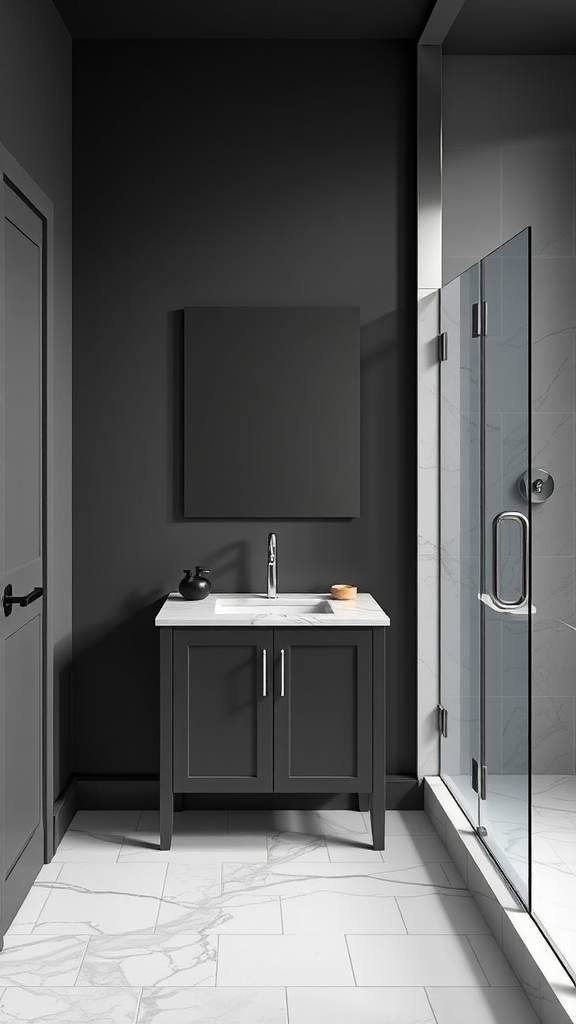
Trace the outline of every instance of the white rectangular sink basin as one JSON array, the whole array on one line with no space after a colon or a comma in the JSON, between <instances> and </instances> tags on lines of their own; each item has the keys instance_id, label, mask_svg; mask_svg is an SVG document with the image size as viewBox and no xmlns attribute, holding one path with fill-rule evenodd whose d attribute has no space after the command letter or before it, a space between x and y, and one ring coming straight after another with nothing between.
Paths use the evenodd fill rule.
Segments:
<instances>
[{"instance_id":1,"label":"white rectangular sink basin","mask_svg":"<svg viewBox=\"0 0 576 1024\"><path fill-rule=\"evenodd\" d=\"M251 612L259 614L292 615L319 614L333 614L333 610L326 599L312 596L308 599L301 596L293 597L283 595L277 598L257 597L248 596L244 597L216 599L214 610L216 614L245 614Z\"/></svg>"}]
</instances>

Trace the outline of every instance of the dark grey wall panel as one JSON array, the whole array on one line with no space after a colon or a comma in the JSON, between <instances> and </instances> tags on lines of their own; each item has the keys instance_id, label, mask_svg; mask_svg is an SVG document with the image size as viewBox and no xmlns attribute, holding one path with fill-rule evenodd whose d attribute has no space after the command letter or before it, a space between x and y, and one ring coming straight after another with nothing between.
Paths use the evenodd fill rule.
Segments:
<instances>
[{"instance_id":1,"label":"dark grey wall panel","mask_svg":"<svg viewBox=\"0 0 576 1024\"><path fill-rule=\"evenodd\" d=\"M360 344L358 307L222 307L188 307L184 312L185 335L184 378L184 515L196 518L350 518L360 514Z\"/></svg>"},{"instance_id":2,"label":"dark grey wall panel","mask_svg":"<svg viewBox=\"0 0 576 1024\"><path fill-rule=\"evenodd\" d=\"M388 690L391 703L388 771L415 775L415 498L414 53L404 44L302 41L254 43L75 43L75 227L74 490L75 768L80 773L142 773L158 771L158 640L152 620L166 592L176 589L184 566L202 564L212 569L213 591L262 591L266 584L266 538L271 529L278 534L278 578L280 591L325 590L333 583L349 581L372 593L390 615ZM183 517L182 379L183 307L187 305L359 306L361 334L361 516L353 520L191 520ZM326 458L339 459L328 443Z\"/></svg>"}]
</instances>

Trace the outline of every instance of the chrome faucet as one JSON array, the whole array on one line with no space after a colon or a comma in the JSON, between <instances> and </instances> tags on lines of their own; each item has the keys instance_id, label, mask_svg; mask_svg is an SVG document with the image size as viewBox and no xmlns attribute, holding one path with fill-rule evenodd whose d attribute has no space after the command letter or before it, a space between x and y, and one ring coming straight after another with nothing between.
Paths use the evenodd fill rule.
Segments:
<instances>
[{"instance_id":1,"label":"chrome faucet","mask_svg":"<svg viewBox=\"0 0 576 1024\"><path fill-rule=\"evenodd\" d=\"M268 538L267 573L267 594L268 598L277 598L277 539L275 533L269 533Z\"/></svg>"}]
</instances>

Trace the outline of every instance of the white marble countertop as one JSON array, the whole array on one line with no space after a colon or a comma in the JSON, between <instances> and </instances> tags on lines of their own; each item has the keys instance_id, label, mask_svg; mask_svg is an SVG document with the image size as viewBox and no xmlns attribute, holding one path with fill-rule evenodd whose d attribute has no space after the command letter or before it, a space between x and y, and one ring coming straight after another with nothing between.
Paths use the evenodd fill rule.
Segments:
<instances>
[{"instance_id":1,"label":"white marble countertop","mask_svg":"<svg viewBox=\"0 0 576 1024\"><path fill-rule=\"evenodd\" d=\"M333 600L330 594L278 594L277 599L267 599L265 594L229 594L212 593L205 599L198 601L185 600L179 593L170 593L155 620L155 626L185 627L190 626L219 627L247 626L262 627L311 625L316 626L388 626L391 620L369 593L359 593L356 598L349 600ZM284 601L294 604L324 601L330 610L322 613L304 612L297 610L277 611ZM239 611L231 612L218 610L218 603L236 600L240 603L247 598L260 599L260 607L246 607Z\"/></svg>"}]
</instances>

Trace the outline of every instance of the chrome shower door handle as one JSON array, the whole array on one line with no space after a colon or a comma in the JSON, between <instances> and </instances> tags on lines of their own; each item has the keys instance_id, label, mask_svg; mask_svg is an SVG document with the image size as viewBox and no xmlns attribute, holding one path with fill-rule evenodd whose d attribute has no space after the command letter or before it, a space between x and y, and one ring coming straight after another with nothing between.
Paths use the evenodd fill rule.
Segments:
<instances>
[{"instance_id":1,"label":"chrome shower door handle","mask_svg":"<svg viewBox=\"0 0 576 1024\"><path fill-rule=\"evenodd\" d=\"M507 610L515 608L521 608L527 603L529 587L529 523L527 518L523 513L515 511L504 511L494 517L492 525L492 600L497 607L503 610ZM521 542L520 550L521 554L521 591L518 599L511 601L504 600L499 592L500 554L500 527L502 523L507 521L516 522L520 526Z\"/></svg>"}]
</instances>

